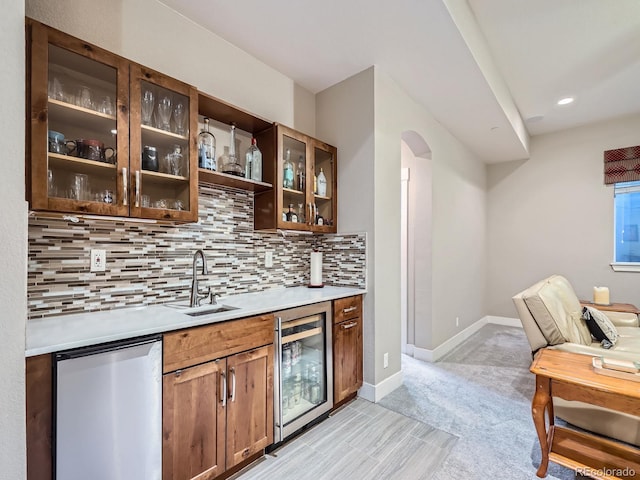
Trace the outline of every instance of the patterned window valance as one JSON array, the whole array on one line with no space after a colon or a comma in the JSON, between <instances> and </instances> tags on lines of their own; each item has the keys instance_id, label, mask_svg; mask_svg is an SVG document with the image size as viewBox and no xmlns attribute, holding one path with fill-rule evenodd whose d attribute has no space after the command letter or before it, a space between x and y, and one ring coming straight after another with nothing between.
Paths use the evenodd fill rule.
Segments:
<instances>
[{"instance_id":1,"label":"patterned window valance","mask_svg":"<svg viewBox=\"0 0 640 480\"><path fill-rule=\"evenodd\" d=\"M629 147L604 151L604 184L612 184L620 182L640 181L640 146Z\"/></svg>"}]
</instances>

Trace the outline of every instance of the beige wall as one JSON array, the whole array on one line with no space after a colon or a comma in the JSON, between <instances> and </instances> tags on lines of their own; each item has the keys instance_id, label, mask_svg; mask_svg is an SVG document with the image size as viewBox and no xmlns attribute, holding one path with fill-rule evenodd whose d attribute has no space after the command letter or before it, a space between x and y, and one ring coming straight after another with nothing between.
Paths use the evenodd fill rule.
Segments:
<instances>
[{"instance_id":1,"label":"beige wall","mask_svg":"<svg viewBox=\"0 0 640 480\"><path fill-rule=\"evenodd\" d=\"M432 149L433 201L433 243L432 266L433 293L431 343L420 346L425 349L434 348L484 315L485 249L485 165L466 149L425 110L404 93L392 79L377 68L373 67L318 94L316 103L318 135L339 148L340 231L366 231L368 235L368 291L365 306L365 381L376 386L400 371L400 204L401 138L404 131L416 131ZM389 368L383 368L383 353L389 353ZM460 317L460 327L455 326L455 316Z\"/></svg>"},{"instance_id":2,"label":"beige wall","mask_svg":"<svg viewBox=\"0 0 640 480\"><path fill-rule=\"evenodd\" d=\"M154 69L196 86L200 90L271 121L275 121L297 128L308 133L313 133L315 120L314 103L309 99L310 93L298 86L289 78L238 48L177 13L165 5L155 0L114 0L107 2L99 0L68 0L64 2L52 2L48 0L26 0L26 15Z\"/></svg>"},{"instance_id":3,"label":"beige wall","mask_svg":"<svg viewBox=\"0 0 640 480\"><path fill-rule=\"evenodd\" d=\"M640 275L636 273L613 272L609 265L613 258L613 189L603 184L603 150L640 144L640 116L630 117L531 138L531 159L490 166L488 192L489 260L491 267L488 279L487 309L489 314L513 317L518 317L510 297L549 274L558 273L567 276L580 298L591 299L594 285L604 285L610 288L612 301L640 304Z\"/></svg>"},{"instance_id":4,"label":"beige wall","mask_svg":"<svg viewBox=\"0 0 640 480\"><path fill-rule=\"evenodd\" d=\"M374 144L373 140L374 120L374 83L373 68L370 68L316 95L316 128L318 137L338 148L338 231L342 233L367 232L367 287L370 293L364 297L364 381L372 385L376 384L374 362L377 312L374 303L375 279L374 275L376 268L372 256L375 250L374 221L374 191L372 187L374 180Z\"/></svg>"},{"instance_id":5,"label":"beige wall","mask_svg":"<svg viewBox=\"0 0 640 480\"><path fill-rule=\"evenodd\" d=\"M390 235L399 223L399 186L400 158L399 139L404 131L414 131L422 137L432 151L432 286L432 331L430 344L415 346L426 349L433 349L485 315L484 303L486 266L486 173L485 164L458 141L427 111L410 98L388 75L376 68L376 160L386 165L376 183L376 196L384 206L380 223L376 211L376 225L381 235ZM381 278L388 279L389 292L399 292L392 285L399 285L393 264L399 260L399 236L393 236L382 246L388 271L381 272ZM383 334L375 336L389 347L397 341L395 330L398 300L388 297L382 300L386 305L386 328ZM381 267L376 256L376 269ZM459 327L454 321L459 316ZM378 188L386 193L380 196Z\"/></svg>"},{"instance_id":6,"label":"beige wall","mask_svg":"<svg viewBox=\"0 0 640 480\"><path fill-rule=\"evenodd\" d=\"M0 170L2 174L2 221L0 225L0 263L1 267L0 286L0 375L2 382L0 390L0 478L19 480L25 478L25 398L24 365L26 307L26 269L27 213L25 201L24 154L24 63L24 5L20 2L5 2L0 21L0 41L3 51L0 73L0 103L2 107L0 118L1 143Z\"/></svg>"}]
</instances>

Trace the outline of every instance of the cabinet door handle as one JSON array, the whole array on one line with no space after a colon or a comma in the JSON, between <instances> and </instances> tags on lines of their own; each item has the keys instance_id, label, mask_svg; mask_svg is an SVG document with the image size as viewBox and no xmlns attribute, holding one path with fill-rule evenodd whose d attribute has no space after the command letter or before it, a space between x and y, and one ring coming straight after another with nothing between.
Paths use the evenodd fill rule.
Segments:
<instances>
[{"instance_id":1,"label":"cabinet door handle","mask_svg":"<svg viewBox=\"0 0 640 480\"><path fill-rule=\"evenodd\" d=\"M135 176L135 206L136 208L140 207L140 172L141 171L137 170Z\"/></svg>"},{"instance_id":2,"label":"cabinet door handle","mask_svg":"<svg viewBox=\"0 0 640 480\"><path fill-rule=\"evenodd\" d=\"M221 392L220 392L219 396L221 399L222 406L224 407L226 406L227 388L227 382L226 375L224 371L222 371L220 375L221 376L222 384Z\"/></svg>"},{"instance_id":3,"label":"cabinet door handle","mask_svg":"<svg viewBox=\"0 0 640 480\"><path fill-rule=\"evenodd\" d=\"M123 187L122 202L123 205L126 206L128 205L128 172L127 168L122 167L122 183Z\"/></svg>"},{"instance_id":4,"label":"cabinet door handle","mask_svg":"<svg viewBox=\"0 0 640 480\"><path fill-rule=\"evenodd\" d=\"M232 367L230 369L231 375L232 389L230 398L231 402L235 402L236 381L236 376L235 369L236 368Z\"/></svg>"},{"instance_id":5,"label":"cabinet door handle","mask_svg":"<svg viewBox=\"0 0 640 480\"><path fill-rule=\"evenodd\" d=\"M357 325L357 322L349 322L351 323L341 325L341 328L346 330L354 327Z\"/></svg>"},{"instance_id":6,"label":"cabinet door handle","mask_svg":"<svg viewBox=\"0 0 640 480\"><path fill-rule=\"evenodd\" d=\"M312 217L313 213L311 203L308 203L307 205L308 209L308 213L307 222L308 225L312 225Z\"/></svg>"},{"instance_id":7,"label":"cabinet door handle","mask_svg":"<svg viewBox=\"0 0 640 480\"><path fill-rule=\"evenodd\" d=\"M343 309L343 313L349 313L353 311L357 310L358 307L356 306L350 306L352 307L345 308Z\"/></svg>"}]
</instances>

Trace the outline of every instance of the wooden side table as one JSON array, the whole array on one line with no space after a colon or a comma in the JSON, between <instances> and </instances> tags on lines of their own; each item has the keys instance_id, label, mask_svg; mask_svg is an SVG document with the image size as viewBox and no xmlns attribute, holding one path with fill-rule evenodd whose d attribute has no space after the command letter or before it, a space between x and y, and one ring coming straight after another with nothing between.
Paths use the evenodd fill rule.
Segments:
<instances>
[{"instance_id":1,"label":"wooden side table","mask_svg":"<svg viewBox=\"0 0 640 480\"><path fill-rule=\"evenodd\" d=\"M593 371L591 356L550 349L542 349L536 355L530 369L536 376L536 389L532 402L532 415L542 451L542 460L536 475L542 478L546 476L549 460L572 469L578 473L585 472L590 477L600 479L640 479L640 449L610 440L594 434L580 432L567 428L554 425L554 417L552 397L580 401L635 415L640 417L640 384L632 380L621 379L598 374ZM548 427L545 421L545 411L547 415Z\"/></svg>"},{"instance_id":2,"label":"wooden side table","mask_svg":"<svg viewBox=\"0 0 640 480\"><path fill-rule=\"evenodd\" d=\"M623 303L613 303L605 305L598 304L584 300L580 300L581 305L595 308L601 311L610 311L626 313L640 314L640 309L633 304Z\"/></svg>"}]
</instances>

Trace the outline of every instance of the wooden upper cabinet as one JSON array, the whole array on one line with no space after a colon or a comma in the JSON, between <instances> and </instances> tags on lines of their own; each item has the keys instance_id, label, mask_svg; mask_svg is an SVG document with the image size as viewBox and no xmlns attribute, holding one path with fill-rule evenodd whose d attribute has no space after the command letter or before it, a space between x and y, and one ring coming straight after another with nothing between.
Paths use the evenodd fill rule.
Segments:
<instances>
[{"instance_id":1,"label":"wooden upper cabinet","mask_svg":"<svg viewBox=\"0 0 640 480\"><path fill-rule=\"evenodd\" d=\"M195 155L197 96L194 88L139 66L119 56L35 21L27 18L27 127L26 146L27 198L32 210L137 217L183 221L197 221L197 159ZM152 104L154 122L159 116L158 102L166 97L170 99L168 131L164 123L160 128L148 127L148 135L140 125L141 111L140 91L145 85L156 94ZM140 169L143 143L157 147L158 171L148 174ZM176 145L181 156L180 168L169 171L167 155L176 153ZM175 119L181 116L185 127L180 133ZM150 208L142 208L142 203L148 200ZM175 111L179 103L184 110Z\"/></svg>"},{"instance_id":2,"label":"wooden upper cabinet","mask_svg":"<svg viewBox=\"0 0 640 480\"><path fill-rule=\"evenodd\" d=\"M133 186L130 191L131 214L136 217L190 221L197 221L198 182L196 137L197 133L197 90L191 86L139 65L131 64L131 97L130 164Z\"/></svg>"},{"instance_id":3,"label":"wooden upper cabinet","mask_svg":"<svg viewBox=\"0 0 640 480\"><path fill-rule=\"evenodd\" d=\"M274 186L272 190L256 194L255 199L255 228L259 230L270 229L302 230L323 233L335 233L337 229L337 149L321 141L282 125L276 124L272 130L263 132L257 137L259 143L276 145L274 151L269 153L275 156L272 169L267 175ZM318 177L325 180L318 183Z\"/></svg>"}]
</instances>

